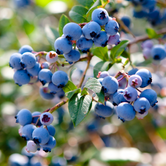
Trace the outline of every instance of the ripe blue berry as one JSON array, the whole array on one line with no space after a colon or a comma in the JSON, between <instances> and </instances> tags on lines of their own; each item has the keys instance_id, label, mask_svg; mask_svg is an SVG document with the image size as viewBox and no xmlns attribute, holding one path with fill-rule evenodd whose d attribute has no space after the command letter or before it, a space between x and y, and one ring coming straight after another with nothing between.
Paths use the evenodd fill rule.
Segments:
<instances>
[{"instance_id":1,"label":"ripe blue berry","mask_svg":"<svg viewBox=\"0 0 166 166\"><path fill-rule=\"evenodd\" d=\"M97 8L99 9L95 9L92 13L92 20L96 22L100 25L104 25L108 22L109 18L108 12L104 9L102 8Z\"/></svg>"},{"instance_id":2,"label":"ripe blue berry","mask_svg":"<svg viewBox=\"0 0 166 166\"><path fill-rule=\"evenodd\" d=\"M162 45L156 45L152 48L151 53L151 57L155 60L164 60L162 59L166 58L166 51L164 46Z\"/></svg>"},{"instance_id":3,"label":"ripe blue berry","mask_svg":"<svg viewBox=\"0 0 166 166\"><path fill-rule=\"evenodd\" d=\"M19 84L17 85L21 86L25 84L28 84L30 81L30 77L27 72L26 70L17 70L14 74L13 78L16 84Z\"/></svg>"},{"instance_id":4,"label":"ripe blue berry","mask_svg":"<svg viewBox=\"0 0 166 166\"><path fill-rule=\"evenodd\" d=\"M150 72L151 71L149 71L146 69L139 69L135 74L140 76L142 79L142 83L140 87L143 88L149 85L150 83L151 85L152 80L152 76Z\"/></svg>"},{"instance_id":5,"label":"ripe blue berry","mask_svg":"<svg viewBox=\"0 0 166 166\"><path fill-rule=\"evenodd\" d=\"M131 21L130 17L126 16L123 16L121 19L126 27L130 28L131 22Z\"/></svg>"},{"instance_id":6,"label":"ripe blue berry","mask_svg":"<svg viewBox=\"0 0 166 166\"><path fill-rule=\"evenodd\" d=\"M124 98L128 101L135 101L137 98L138 94L136 89L132 87L128 87L125 89L124 90L123 95L124 93Z\"/></svg>"},{"instance_id":7,"label":"ripe blue berry","mask_svg":"<svg viewBox=\"0 0 166 166\"><path fill-rule=\"evenodd\" d=\"M100 25L97 23L93 21L92 21L88 23L82 28L83 34L84 35L86 39L91 39L95 37L100 33L101 29Z\"/></svg>"},{"instance_id":8,"label":"ripe blue berry","mask_svg":"<svg viewBox=\"0 0 166 166\"><path fill-rule=\"evenodd\" d=\"M44 62L41 64L41 68L44 69L48 69L49 67L49 63L48 62Z\"/></svg>"},{"instance_id":9,"label":"ripe blue berry","mask_svg":"<svg viewBox=\"0 0 166 166\"><path fill-rule=\"evenodd\" d=\"M105 25L105 29L106 33L112 36L113 36L119 31L119 27L118 23L114 20L109 20L107 24Z\"/></svg>"},{"instance_id":10,"label":"ripe blue berry","mask_svg":"<svg viewBox=\"0 0 166 166\"><path fill-rule=\"evenodd\" d=\"M58 86L57 86L51 82L48 84L48 88L50 91L50 93L55 94L60 91L61 91L61 90L60 86L58 89Z\"/></svg>"},{"instance_id":11,"label":"ripe blue berry","mask_svg":"<svg viewBox=\"0 0 166 166\"><path fill-rule=\"evenodd\" d=\"M107 103L106 101L104 105L100 103L98 103L95 105L95 109L94 109L96 114L100 116L101 117L105 117L103 118L108 117L112 115L114 111L114 107L111 102L107 101Z\"/></svg>"},{"instance_id":12,"label":"ripe blue berry","mask_svg":"<svg viewBox=\"0 0 166 166\"><path fill-rule=\"evenodd\" d=\"M134 103L134 107L135 111L136 111L141 114L143 114L150 109L150 104L148 100L144 97L141 97L137 99Z\"/></svg>"},{"instance_id":13,"label":"ripe blue berry","mask_svg":"<svg viewBox=\"0 0 166 166\"><path fill-rule=\"evenodd\" d=\"M21 57L23 56L19 53L15 53L11 55L9 62L10 67L11 67L18 70L23 68L23 67L20 62L21 62Z\"/></svg>"},{"instance_id":14,"label":"ripe blue berry","mask_svg":"<svg viewBox=\"0 0 166 166\"><path fill-rule=\"evenodd\" d=\"M41 112L36 112L38 111L32 113L32 123L36 125L36 126L41 126L42 125L40 121L40 118L39 118L41 114ZM37 122L38 120L38 123ZM36 123L37 123L37 124L36 124Z\"/></svg>"},{"instance_id":15,"label":"ripe blue berry","mask_svg":"<svg viewBox=\"0 0 166 166\"><path fill-rule=\"evenodd\" d=\"M52 79L52 83L56 85L57 86L62 88L63 87L67 84L68 80L68 76L67 73L66 73L63 71L57 71L53 74Z\"/></svg>"},{"instance_id":16,"label":"ripe blue berry","mask_svg":"<svg viewBox=\"0 0 166 166\"><path fill-rule=\"evenodd\" d=\"M82 30L80 26L78 24L70 22L71 23L67 23L63 28L63 33L66 38L70 40L78 40L82 34Z\"/></svg>"},{"instance_id":17,"label":"ripe blue berry","mask_svg":"<svg viewBox=\"0 0 166 166\"><path fill-rule=\"evenodd\" d=\"M116 105L117 105L123 102L127 102L127 101L124 97L124 89L118 89L118 91L117 92L113 94L113 104Z\"/></svg>"},{"instance_id":18,"label":"ripe blue berry","mask_svg":"<svg viewBox=\"0 0 166 166\"><path fill-rule=\"evenodd\" d=\"M80 58L80 52L76 50L72 49L69 53L65 54L64 53L64 57L65 57L67 61L71 62L75 62L79 60Z\"/></svg>"},{"instance_id":19,"label":"ripe blue berry","mask_svg":"<svg viewBox=\"0 0 166 166\"><path fill-rule=\"evenodd\" d=\"M19 49L19 53L22 54L26 52L32 52L33 50L34 49L30 46L28 45L24 45Z\"/></svg>"},{"instance_id":20,"label":"ripe blue berry","mask_svg":"<svg viewBox=\"0 0 166 166\"><path fill-rule=\"evenodd\" d=\"M22 136L21 134L22 138L23 138L27 141L32 139L32 133L36 127L35 126L31 124L26 124L28 125L23 126L22 131Z\"/></svg>"},{"instance_id":21,"label":"ripe blue berry","mask_svg":"<svg viewBox=\"0 0 166 166\"><path fill-rule=\"evenodd\" d=\"M156 102L157 104L157 95L155 91L151 89L147 89L145 90L140 94L140 98L145 97L149 102L152 107L155 106Z\"/></svg>"},{"instance_id":22,"label":"ripe blue berry","mask_svg":"<svg viewBox=\"0 0 166 166\"><path fill-rule=\"evenodd\" d=\"M44 125L50 125L53 121L54 119L52 114L48 112L45 112L41 114L40 117L40 122Z\"/></svg>"},{"instance_id":23,"label":"ripe blue berry","mask_svg":"<svg viewBox=\"0 0 166 166\"><path fill-rule=\"evenodd\" d=\"M25 65L26 68L31 68L35 66L36 62L36 58L34 54L29 52L26 52L22 54L22 59L21 57L22 61L22 64Z\"/></svg>"},{"instance_id":24,"label":"ripe blue berry","mask_svg":"<svg viewBox=\"0 0 166 166\"><path fill-rule=\"evenodd\" d=\"M32 120L32 115L30 111L26 109L22 109L22 111L21 109L15 117L16 119L16 123L18 123L23 126L28 125L26 124L31 124Z\"/></svg>"},{"instance_id":25,"label":"ripe blue berry","mask_svg":"<svg viewBox=\"0 0 166 166\"><path fill-rule=\"evenodd\" d=\"M39 91L40 94L43 99L47 100L51 100L56 96L54 94L50 93L48 88L46 87L41 87Z\"/></svg>"},{"instance_id":26,"label":"ripe blue berry","mask_svg":"<svg viewBox=\"0 0 166 166\"><path fill-rule=\"evenodd\" d=\"M48 130L42 127L38 127L40 128L36 128L33 132L32 135L33 141L37 144L46 144L49 140L50 136L48 131L46 131Z\"/></svg>"},{"instance_id":27,"label":"ripe blue berry","mask_svg":"<svg viewBox=\"0 0 166 166\"><path fill-rule=\"evenodd\" d=\"M107 33L105 31L101 31L93 40L95 45L99 47L105 47L107 45L108 37Z\"/></svg>"},{"instance_id":28,"label":"ripe blue berry","mask_svg":"<svg viewBox=\"0 0 166 166\"><path fill-rule=\"evenodd\" d=\"M72 44L67 38L63 37L60 37L56 39L54 43L54 47L56 51L57 54L65 54L71 51L72 49Z\"/></svg>"},{"instance_id":29,"label":"ripe blue berry","mask_svg":"<svg viewBox=\"0 0 166 166\"><path fill-rule=\"evenodd\" d=\"M41 69L40 63L37 62L34 67L30 68L27 68L27 73L32 76L38 76L39 73Z\"/></svg>"},{"instance_id":30,"label":"ripe blue berry","mask_svg":"<svg viewBox=\"0 0 166 166\"><path fill-rule=\"evenodd\" d=\"M104 78L108 76L109 76L109 72L107 71L101 71L103 72L100 71L97 76L97 78Z\"/></svg>"},{"instance_id":31,"label":"ripe blue berry","mask_svg":"<svg viewBox=\"0 0 166 166\"><path fill-rule=\"evenodd\" d=\"M82 36L76 43L77 48L83 52L88 52L91 47L92 47L93 43L94 42L90 39L86 39L86 38Z\"/></svg>"},{"instance_id":32,"label":"ripe blue berry","mask_svg":"<svg viewBox=\"0 0 166 166\"><path fill-rule=\"evenodd\" d=\"M47 152L51 152L51 149L55 147L56 143L56 141L54 137L52 136L50 136L49 141L45 144L41 146L43 149L43 151Z\"/></svg>"},{"instance_id":33,"label":"ripe blue berry","mask_svg":"<svg viewBox=\"0 0 166 166\"><path fill-rule=\"evenodd\" d=\"M105 92L103 93L113 94L117 91L118 87L118 83L117 79L111 76L108 76L104 78L102 82L102 90Z\"/></svg>"},{"instance_id":34,"label":"ripe blue berry","mask_svg":"<svg viewBox=\"0 0 166 166\"><path fill-rule=\"evenodd\" d=\"M52 72L48 69L44 69L40 70L38 77L41 83L44 85L47 83L51 82L52 76Z\"/></svg>"},{"instance_id":35,"label":"ripe blue berry","mask_svg":"<svg viewBox=\"0 0 166 166\"><path fill-rule=\"evenodd\" d=\"M139 70L136 68L132 68L128 73L129 76L133 75Z\"/></svg>"},{"instance_id":36,"label":"ripe blue berry","mask_svg":"<svg viewBox=\"0 0 166 166\"><path fill-rule=\"evenodd\" d=\"M130 104L126 102L123 102L119 104L116 108L116 112L119 119L123 122L133 120L135 118L136 112L134 110L133 106Z\"/></svg>"},{"instance_id":37,"label":"ripe blue berry","mask_svg":"<svg viewBox=\"0 0 166 166\"><path fill-rule=\"evenodd\" d=\"M48 131L51 136L54 136L56 132L55 127L51 125L48 125L47 128Z\"/></svg>"}]
</instances>

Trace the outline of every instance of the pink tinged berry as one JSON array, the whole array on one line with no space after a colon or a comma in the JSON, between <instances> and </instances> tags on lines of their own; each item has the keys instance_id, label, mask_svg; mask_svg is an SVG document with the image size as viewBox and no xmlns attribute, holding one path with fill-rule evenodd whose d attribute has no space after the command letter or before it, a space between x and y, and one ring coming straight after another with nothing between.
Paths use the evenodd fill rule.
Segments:
<instances>
[{"instance_id":1,"label":"pink tinged berry","mask_svg":"<svg viewBox=\"0 0 166 166\"><path fill-rule=\"evenodd\" d=\"M37 145L33 142L35 141L29 140L31 141L27 141L27 145L26 148L25 148L28 153L32 152L36 152L37 150Z\"/></svg>"},{"instance_id":2,"label":"pink tinged berry","mask_svg":"<svg viewBox=\"0 0 166 166\"><path fill-rule=\"evenodd\" d=\"M52 63L56 62L58 58L58 54L55 52L53 51L51 51L47 53L46 58L47 62Z\"/></svg>"},{"instance_id":3,"label":"pink tinged berry","mask_svg":"<svg viewBox=\"0 0 166 166\"><path fill-rule=\"evenodd\" d=\"M42 113L40 117L40 120L43 125L50 125L53 121L54 119L52 114L48 112L44 112L46 113Z\"/></svg>"},{"instance_id":4,"label":"pink tinged berry","mask_svg":"<svg viewBox=\"0 0 166 166\"><path fill-rule=\"evenodd\" d=\"M129 81L129 85L135 88L137 88L141 86L142 82L142 78L138 75L132 75L131 77L130 75Z\"/></svg>"},{"instance_id":5,"label":"pink tinged berry","mask_svg":"<svg viewBox=\"0 0 166 166\"><path fill-rule=\"evenodd\" d=\"M147 48L144 48L143 51L143 57L146 59L144 60L151 58L151 49Z\"/></svg>"}]
</instances>

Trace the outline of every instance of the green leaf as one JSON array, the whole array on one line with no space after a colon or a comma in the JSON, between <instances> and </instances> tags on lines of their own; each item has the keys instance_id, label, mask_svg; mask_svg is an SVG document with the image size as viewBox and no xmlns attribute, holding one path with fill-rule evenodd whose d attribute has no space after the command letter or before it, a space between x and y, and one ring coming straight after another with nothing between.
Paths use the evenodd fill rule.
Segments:
<instances>
[{"instance_id":1,"label":"green leaf","mask_svg":"<svg viewBox=\"0 0 166 166\"><path fill-rule=\"evenodd\" d=\"M102 1L100 0L96 0L96 1L88 11L86 14L87 20L90 21L91 21L91 17L92 13L95 9L98 9L96 8L102 6Z\"/></svg>"},{"instance_id":2,"label":"green leaf","mask_svg":"<svg viewBox=\"0 0 166 166\"><path fill-rule=\"evenodd\" d=\"M110 69L113 64L112 64L109 62L102 61L98 62L94 67L93 72L95 78L97 78L98 72L101 71L108 71Z\"/></svg>"},{"instance_id":3,"label":"green leaf","mask_svg":"<svg viewBox=\"0 0 166 166\"><path fill-rule=\"evenodd\" d=\"M77 89L77 88L73 82L69 81L68 82L65 86L66 87L63 87L64 92L66 93L70 91L72 91L76 89Z\"/></svg>"},{"instance_id":4,"label":"green leaf","mask_svg":"<svg viewBox=\"0 0 166 166\"><path fill-rule=\"evenodd\" d=\"M77 126L86 116L89 112L91 108L92 104L92 97L88 95L84 96L81 96L80 92L79 94L76 94L69 100L68 107L72 122L73 122L74 126Z\"/></svg>"},{"instance_id":5,"label":"green leaf","mask_svg":"<svg viewBox=\"0 0 166 166\"><path fill-rule=\"evenodd\" d=\"M78 23L80 23L87 22L86 15L86 14L88 10L89 9L84 8L86 7L80 6L75 6L70 10L69 14L70 18L74 21Z\"/></svg>"},{"instance_id":6,"label":"green leaf","mask_svg":"<svg viewBox=\"0 0 166 166\"><path fill-rule=\"evenodd\" d=\"M84 88L81 93L82 97L83 96L88 94L87 88Z\"/></svg>"},{"instance_id":7,"label":"green leaf","mask_svg":"<svg viewBox=\"0 0 166 166\"><path fill-rule=\"evenodd\" d=\"M105 100L104 101L105 97L104 93L101 89L100 93L96 93L96 94L98 97L98 101L104 104Z\"/></svg>"},{"instance_id":8,"label":"green leaf","mask_svg":"<svg viewBox=\"0 0 166 166\"><path fill-rule=\"evenodd\" d=\"M74 96L73 95L81 92L81 89L79 88L77 89L76 89L72 91L67 92L66 95L68 99L70 99Z\"/></svg>"},{"instance_id":9,"label":"green leaf","mask_svg":"<svg viewBox=\"0 0 166 166\"><path fill-rule=\"evenodd\" d=\"M128 40L124 40L122 41L116 46L111 49L111 55L110 56L113 61L114 61L115 58L121 55L124 50L127 46L127 44Z\"/></svg>"},{"instance_id":10,"label":"green leaf","mask_svg":"<svg viewBox=\"0 0 166 166\"><path fill-rule=\"evenodd\" d=\"M85 7L86 7L90 8L94 2L94 0L77 0L79 3Z\"/></svg>"},{"instance_id":11,"label":"green leaf","mask_svg":"<svg viewBox=\"0 0 166 166\"><path fill-rule=\"evenodd\" d=\"M46 26L45 29L45 33L48 41L52 46L52 48L54 48L54 44L55 40L59 37L59 34L57 30L48 26Z\"/></svg>"},{"instance_id":12,"label":"green leaf","mask_svg":"<svg viewBox=\"0 0 166 166\"><path fill-rule=\"evenodd\" d=\"M150 28L146 28L146 32L149 38L157 38L159 36L155 31L155 30Z\"/></svg>"},{"instance_id":13,"label":"green leaf","mask_svg":"<svg viewBox=\"0 0 166 166\"><path fill-rule=\"evenodd\" d=\"M47 5L52 1L54 0L43 0L45 1L41 0L35 0L35 4L41 7L45 7Z\"/></svg>"},{"instance_id":14,"label":"green leaf","mask_svg":"<svg viewBox=\"0 0 166 166\"><path fill-rule=\"evenodd\" d=\"M89 89L96 93L99 93L101 90L102 86L99 81L95 78L89 78L86 83L84 87Z\"/></svg>"},{"instance_id":15,"label":"green leaf","mask_svg":"<svg viewBox=\"0 0 166 166\"><path fill-rule=\"evenodd\" d=\"M129 58L130 56L130 55L127 51L123 51L121 55L121 56L125 58Z\"/></svg>"},{"instance_id":16,"label":"green leaf","mask_svg":"<svg viewBox=\"0 0 166 166\"><path fill-rule=\"evenodd\" d=\"M91 50L92 54L96 56L102 60L108 61L109 60L108 55L108 50L107 46L105 47L100 47L92 48Z\"/></svg>"},{"instance_id":17,"label":"green leaf","mask_svg":"<svg viewBox=\"0 0 166 166\"><path fill-rule=\"evenodd\" d=\"M60 37L63 33L63 28L66 24L70 22L70 21L66 15L62 14L61 18L60 16L59 27L59 31Z\"/></svg>"}]
</instances>

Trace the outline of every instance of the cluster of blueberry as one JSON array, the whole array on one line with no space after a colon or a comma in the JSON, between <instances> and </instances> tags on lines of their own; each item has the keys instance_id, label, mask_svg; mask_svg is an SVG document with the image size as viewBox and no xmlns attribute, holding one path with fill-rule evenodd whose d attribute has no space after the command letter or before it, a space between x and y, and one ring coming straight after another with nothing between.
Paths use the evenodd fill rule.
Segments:
<instances>
[{"instance_id":1,"label":"cluster of blueberry","mask_svg":"<svg viewBox=\"0 0 166 166\"><path fill-rule=\"evenodd\" d=\"M150 72L146 69L138 69L140 70L133 68L135 69L133 69L127 73L119 73L115 76L117 77L121 75L124 76L118 80L114 77L109 75L110 74L106 71L100 72L98 76L98 79L102 86L102 89L107 97L109 98L109 100L105 102L105 105L98 103L96 104L95 109L96 114L104 118L107 117L111 116L114 111L114 105L116 108L116 113L119 119L123 121L123 122L132 120L136 115L138 118L142 118L148 114L148 111L151 105L152 107L156 104L157 100L157 95L155 91L151 89L146 89L142 91L137 88L141 87L139 88L144 88L151 84L152 80L152 76ZM128 84L129 86L124 89L118 89L119 85L118 86L118 81L123 80L121 79L125 78L128 80Z\"/></svg>"},{"instance_id":2,"label":"cluster of blueberry","mask_svg":"<svg viewBox=\"0 0 166 166\"><path fill-rule=\"evenodd\" d=\"M48 87L41 87L40 90L40 95L45 99L50 100L48 99L52 99L55 97L55 93L60 98L64 97L64 92L62 88L63 87L67 84L68 80L68 76L64 71L60 71L60 70L53 73L52 72L49 68L50 64L51 64L57 61L58 57L57 53L53 51L48 52L46 56L46 61L48 61L41 64L39 62L39 58L36 57L34 52L32 48L28 45L25 45L20 48L18 53L15 53L11 55L9 62L10 67L12 67L15 71L14 75L13 77L16 84L20 86L36 81L40 81L41 82L43 86L48 83Z\"/></svg>"},{"instance_id":3,"label":"cluster of blueberry","mask_svg":"<svg viewBox=\"0 0 166 166\"><path fill-rule=\"evenodd\" d=\"M152 40L148 40L142 43L143 52L143 55L145 59L153 58L155 60L159 60L157 61L162 60L165 58L166 58L166 50L165 46L164 46L160 44L158 44L154 45Z\"/></svg>"},{"instance_id":4,"label":"cluster of blueberry","mask_svg":"<svg viewBox=\"0 0 166 166\"><path fill-rule=\"evenodd\" d=\"M39 112L33 112L32 115L30 111L26 109L21 109L15 117L16 119L16 123L19 123L21 126L20 130L19 128L19 133L21 137L25 139L27 142L26 148L27 152L35 152L41 148L46 152L51 152L51 149L55 147L56 143L56 141L54 137L55 133L56 132L54 127L50 124L52 123L54 118L53 117L51 113L47 112L42 113L42 114Z\"/></svg>"},{"instance_id":5,"label":"cluster of blueberry","mask_svg":"<svg viewBox=\"0 0 166 166\"><path fill-rule=\"evenodd\" d=\"M80 58L80 53L77 49L73 49L72 47L73 43L80 51L84 52L88 52L89 50L93 45L93 44L99 47L105 47L107 44L111 46L113 45L117 45L120 41L120 36L118 32L119 28L118 24L114 18L109 17L108 13L105 9L101 8L97 8L99 9L95 9L92 13L92 21L88 23L84 23L80 25L77 24L72 22L65 25L63 29L63 34L61 37L57 38L54 44L55 49L58 55L59 54L64 54L64 56L69 63L72 63L79 60ZM105 31L100 29L102 25L102 29L105 29ZM79 27L83 24L83 28Z\"/></svg>"},{"instance_id":6,"label":"cluster of blueberry","mask_svg":"<svg viewBox=\"0 0 166 166\"><path fill-rule=\"evenodd\" d=\"M132 2L133 6L135 7L133 12L133 16L137 18L147 18L148 21L153 25L154 25L154 26L159 24L163 22L166 18L166 12L161 13L159 8L156 7L156 0L126 0Z\"/></svg>"}]
</instances>

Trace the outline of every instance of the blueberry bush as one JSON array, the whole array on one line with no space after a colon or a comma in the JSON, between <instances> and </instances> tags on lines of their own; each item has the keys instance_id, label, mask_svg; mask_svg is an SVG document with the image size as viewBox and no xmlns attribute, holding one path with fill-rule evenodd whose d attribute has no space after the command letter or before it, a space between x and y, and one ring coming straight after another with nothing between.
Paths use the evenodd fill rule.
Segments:
<instances>
[{"instance_id":1,"label":"blueberry bush","mask_svg":"<svg viewBox=\"0 0 166 166\"><path fill-rule=\"evenodd\" d=\"M154 165L161 166L166 164L164 156L166 149L165 141L166 137L165 107L166 87L165 81L166 77L165 71L166 53L166 9L166 2L162 0L79 0L75 1L69 0L58 1L54 0L9 0L0 2L1 11L0 22L0 54L0 67L1 71L0 88L1 111L0 116L1 120L0 143L0 161L2 166L67 166L71 165L76 166L80 165L87 166L97 165L105 166L109 165L116 166L150 166Z\"/></svg>"}]
</instances>

